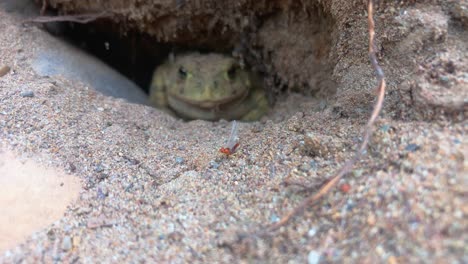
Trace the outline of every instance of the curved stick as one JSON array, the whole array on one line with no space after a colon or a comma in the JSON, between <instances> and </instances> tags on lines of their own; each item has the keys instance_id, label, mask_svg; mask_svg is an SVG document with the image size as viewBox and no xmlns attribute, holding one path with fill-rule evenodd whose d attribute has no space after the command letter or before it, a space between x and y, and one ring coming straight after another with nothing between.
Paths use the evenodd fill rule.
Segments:
<instances>
[{"instance_id":1,"label":"curved stick","mask_svg":"<svg viewBox=\"0 0 468 264\"><path fill-rule=\"evenodd\" d=\"M336 174L313 195L304 200L290 212L283 217L277 222L269 226L268 230L272 231L276 230L285 225L293 218L303 213L306 208L313 205L327 194L338 182L342 178L351 171L354 166L360 159L367 146L373 131L374 124L382 108L386 88L386 84L383 70L381 68L378 63L376 56L376 49L374 40L375 36L375 25L373 17L374 6L373 5L373 0L368 0L368 6L367 4L368 14L369 48L369 55L371 63L376 73L379 83L377 90L378 91L377 100L374 106L373 111L365 127L363 135L363 141L352 159L348 160Z\"/></svg>"}]
</instances>

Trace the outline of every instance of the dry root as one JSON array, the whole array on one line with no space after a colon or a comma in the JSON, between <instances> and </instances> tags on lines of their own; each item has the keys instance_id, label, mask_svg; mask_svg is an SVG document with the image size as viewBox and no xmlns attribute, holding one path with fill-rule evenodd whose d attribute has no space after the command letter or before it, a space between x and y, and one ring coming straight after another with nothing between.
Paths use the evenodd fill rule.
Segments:
<instances>
[{"instance_id":1,"label":"dry root","mask_svg":"<svg viewBox=\"0 0 468 264\"><path fill-rule=\"evenodd\" d=\"M376 55L376 49L374 40L375 36L375 26L373 16L374 8L374 4L373 0L368 0L367 8L368 10L368 21L369 43L369 55L371 63L375 71L379 83L377 90L377 100L374 106L372 114L367 123L363 133L363 140L353 158L347 161L340 170L313 195L307 198L303 201L294 209L283 217L277 222L267 228L270 232L276 230L285 225L293 218L302 214L305 209L313 205L327 194L337 184L339 180L347 175L351 171L355 164L359 161L367 146L373 131L374 124L382 108L386 85L383 71L378 63Z\"/></svg>"}]
</instances>

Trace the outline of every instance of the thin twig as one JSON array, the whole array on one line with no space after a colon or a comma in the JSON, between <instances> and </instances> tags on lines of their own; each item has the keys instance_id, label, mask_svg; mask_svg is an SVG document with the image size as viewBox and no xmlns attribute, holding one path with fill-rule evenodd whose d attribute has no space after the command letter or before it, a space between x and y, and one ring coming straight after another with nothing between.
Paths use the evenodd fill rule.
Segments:
<instances>
[{"instance_id":1,"label":"thin twig","mask_svg":"<svg viewBox=\"0 0 468 264\"><path fill-rule=\"evenodd\" d=\"M276 230L285 225L293 218L303 213L306 208L313 205L322 198L336 185L338 181L351 171L355 164L359 161L367 146L373 131L374 124L382 108L386 85L383 71L379 65L376 56L376 49L374 40L375 36L375 24L373 18L373 13L374 9L373 0L368 0L368 20L369 42L369 55L371 63L376 73L379 82L377 92L378 90L377 100L374 106L372 114L365 127L362 143L356 152L353 158L347 161L331 180L321 187L318 192L302 201L300 204L276 223L267 228L271 231Z\"/></svg>"},{"instance_id":2,"label":"thin twig","mask_svg":"<svg viewBox=\"0 0 468 264\"><path fill-rule=\"evenodd\" d=\"M72 22L84 24L94 21L98 19L106 17L110 17L112 14L106 11L104 11L100 13L86 14L74 15L52 16L41 16L31 19L25 20L24 22L44 23L55 22Z\"/></svg>"}]
</instances>

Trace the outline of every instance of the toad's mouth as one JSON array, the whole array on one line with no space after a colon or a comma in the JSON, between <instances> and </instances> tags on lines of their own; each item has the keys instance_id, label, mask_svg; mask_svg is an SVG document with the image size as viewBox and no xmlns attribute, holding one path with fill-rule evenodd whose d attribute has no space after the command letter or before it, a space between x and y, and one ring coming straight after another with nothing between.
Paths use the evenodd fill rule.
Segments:
<instances>
[{"instance_id":1,"label":"toad's mouth","mask_svg":"<svg viewBox=\"0 0 468 264\"><path fill-rule=\"evenodd\" d=\"M177 94L168 94L168 99L169 105L173 107L173 108L177 108L177 106L185 105L185 107L196 108L208 110L216 109L220 110L224 108L232 105L236 105L237 103L241 102L248 96L249 90L247 89L242 93L236 95L228 97L217 99L219 100L195 100L184 97Z\"/></svg>"}]
</instances>

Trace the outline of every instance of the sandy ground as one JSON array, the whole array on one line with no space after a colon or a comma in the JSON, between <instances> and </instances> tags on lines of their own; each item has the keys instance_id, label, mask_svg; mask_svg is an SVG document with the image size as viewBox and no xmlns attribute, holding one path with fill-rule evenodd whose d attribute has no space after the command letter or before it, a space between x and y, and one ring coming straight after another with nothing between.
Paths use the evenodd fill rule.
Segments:
<instances>
[{"instance_id":1,"label":"sandy ground","mask_svg":"<svg viewBox=\"0 0 468 264\"><path fill-rule=\"evenodd\" d=\"M316 189L352 155L372 105L372 97L365 103L352 101L360 95L351 89L340 92L341 107L334 107L333 102L311 99L293 94L278 103L273 111L260 122L239 125L240 147L238 153L228 158L218 152L230 132L230 123L201 121L183 122L150 107L102 95L84 84L58 77L41 77L30 67L35 43L43 43L45 33L34 27L20 25L19 20L0 10L0 68L5 65L11 68L0 80L0 145L3 151L55 171L64 171L83 183L76 200L75 190L63 195L60 204L52 204L59 212L68 204L59 220L37 228L34 234L29 228L20 231L31 233L0 256L1 263L40 262L86 263L149 262L195 263L222 262L315 263L319 262L406 263L432 262L437 263L468 263L467 232L467 166L466 121L405 121L393 118L392 111L386 109L378 122L375 136L364 159L325 199L283 228L274 232L265 232L267 226L275 222ZM31 179L39 174L30 173L31 184L46 188L42 182L34 183Z\"/></svg>"}]
</instances>

